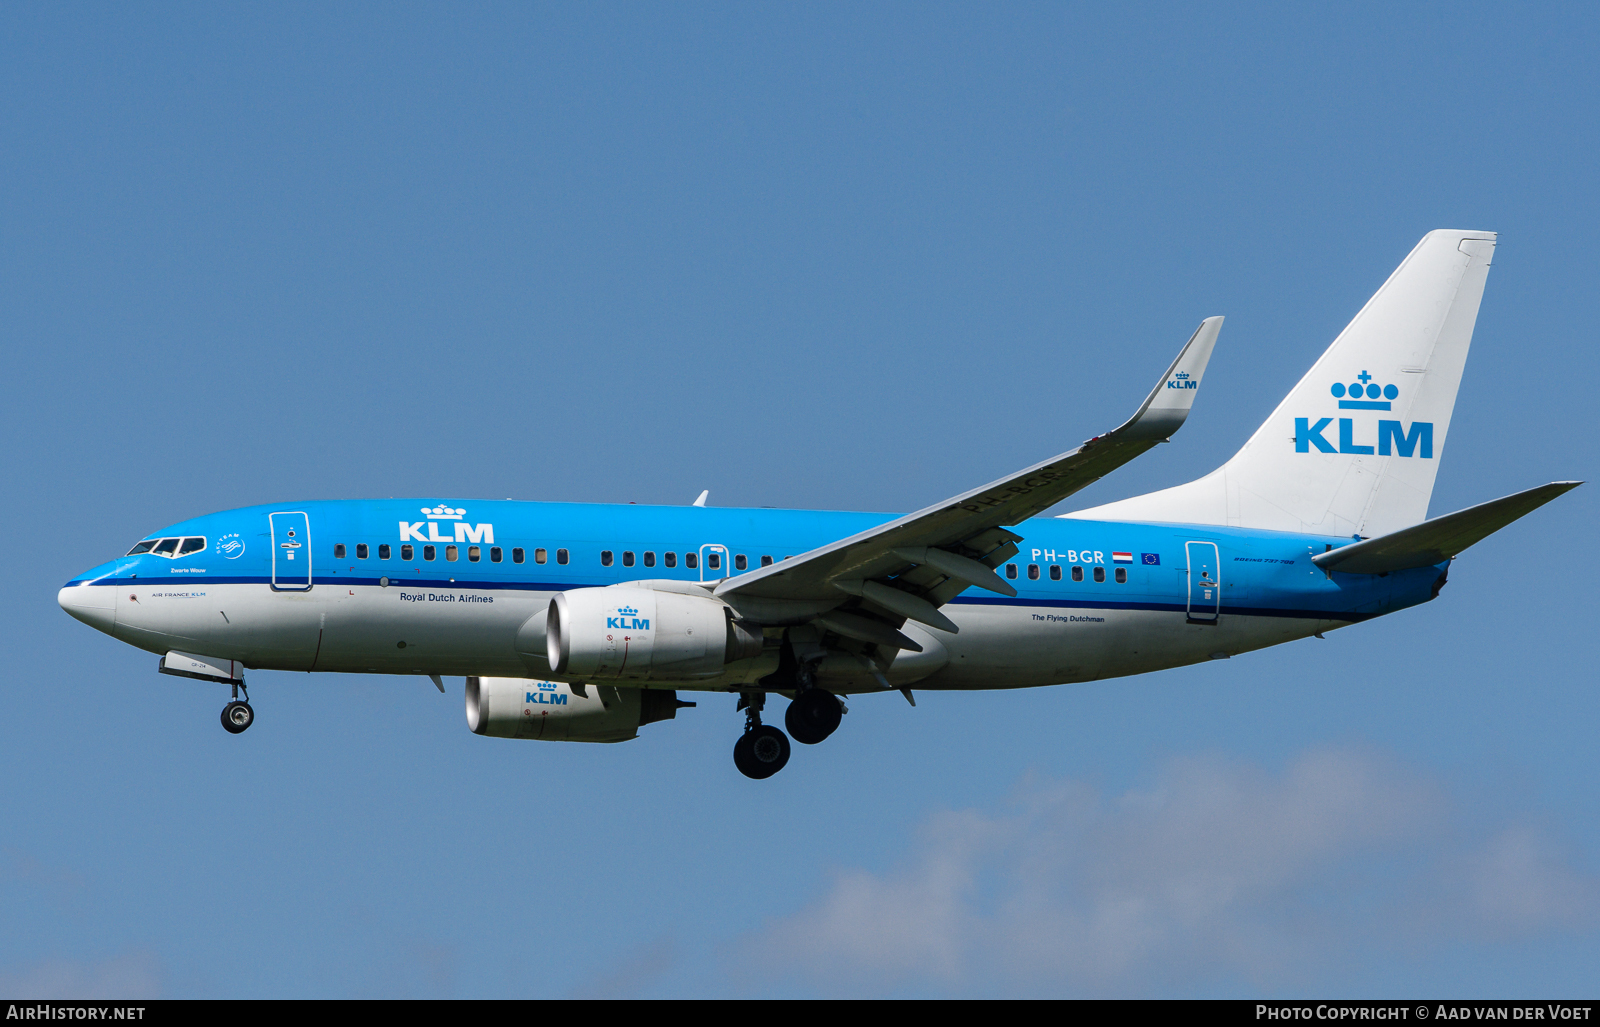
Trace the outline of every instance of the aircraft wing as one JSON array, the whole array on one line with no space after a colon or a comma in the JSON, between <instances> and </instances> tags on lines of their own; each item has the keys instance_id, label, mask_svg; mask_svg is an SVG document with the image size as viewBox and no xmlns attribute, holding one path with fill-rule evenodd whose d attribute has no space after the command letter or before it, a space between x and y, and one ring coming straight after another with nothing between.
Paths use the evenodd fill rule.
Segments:
<instances>
[{"instance_id":1,"label":"aircraft wing","mask_svg":"<svg viewBox=\"0 0 1600 1027\"><path fill-rule=\"evenodd\" d=\"M1223 321L1221 316L1205 319L1136 413L1123 425L1056 457L888 523L775 564L724 580L714 591L744 615L766 623L804 623L857 596L865 613L898 625L908 618L953 632L957 628L936 609L972 584L1011 596L1017 592L992 570L1016 553L1021 536L1005 530L1045 510L1165 440L1185 422ZM881 628L854 622L866 619L843 611L829 616L843 625L823 625L852 637L877 642L884 639Z\"/></svg>"}]
</instances>

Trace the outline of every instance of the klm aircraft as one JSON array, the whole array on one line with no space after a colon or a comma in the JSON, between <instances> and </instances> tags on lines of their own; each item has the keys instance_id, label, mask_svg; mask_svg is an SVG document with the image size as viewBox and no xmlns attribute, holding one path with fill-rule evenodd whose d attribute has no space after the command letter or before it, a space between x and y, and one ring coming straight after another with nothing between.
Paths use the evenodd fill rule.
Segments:
<instances>
[{"instance_id":1,"label":"klm aircraft","mask_svg":"<svg viewBox=\"0 0 1600 1027\"><path fill-rule=\"evenodd\" d=\"M765 779L787 764L791 742L821 743L848 712L840 697L895 691L997 689L1091 681L1214 660L1344 627L1438 598L1455 555L1580 483L1556 482L1430 520L1426 514L1496 240L1493 232L1429 232L1237 454L1210 475L1173 488L1051 518L1040 514L1174 434L1188 417L1223 319L1205 319L1129 421L1063 454L908 515L707 508L591 505L440 499L294 502L227 511L175 524L137 542L127 554L73 578L58 595L71 616L160 658L160 671L232 687L221 723L236 734L255 720L244 678L248 669L390 674L465 678L466 721L474 733L503 738L612 742L634 738L640 726L673 718L685 692L737 693L746 722L733 756L744 775ZM786 697L785 732L761 720L770 694Z\"/></svg>"}]
</instances>

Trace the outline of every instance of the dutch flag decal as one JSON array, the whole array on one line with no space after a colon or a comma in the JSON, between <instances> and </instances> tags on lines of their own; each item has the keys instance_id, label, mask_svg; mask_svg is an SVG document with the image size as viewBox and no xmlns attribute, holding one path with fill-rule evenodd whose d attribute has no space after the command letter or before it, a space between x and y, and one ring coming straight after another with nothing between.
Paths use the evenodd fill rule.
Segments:
<instances>
[{"instance_id":1,"label":"dutch flag decal","mask_svg":"<svg viewBox=\"0 0 1600 1027\"><path fill-rule=\"evenodd\" d=\"M1112 558L1114 563L1125 564L1131 564L1133 560L1132 552L1112 552Z\"/></svg>"}]
</instances>

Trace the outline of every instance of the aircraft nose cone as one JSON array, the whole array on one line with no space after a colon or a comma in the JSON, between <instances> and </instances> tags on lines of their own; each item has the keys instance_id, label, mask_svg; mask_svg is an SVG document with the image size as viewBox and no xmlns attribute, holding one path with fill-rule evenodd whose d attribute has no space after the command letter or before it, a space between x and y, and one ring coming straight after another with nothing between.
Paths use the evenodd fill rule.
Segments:
<instances>
[{"instance_id":1,"label":"aircraft nose cone","mask_svg":"<svg viewBox=\"0 0 1600 1027\"><path fill-rule=\"evenodd\" d=\"M79 584L63 587L58 594L58 602L67 613L90 626L107 633L112 631L115 620L115 585L102 585Z\"/></svg>"}]
</instances>

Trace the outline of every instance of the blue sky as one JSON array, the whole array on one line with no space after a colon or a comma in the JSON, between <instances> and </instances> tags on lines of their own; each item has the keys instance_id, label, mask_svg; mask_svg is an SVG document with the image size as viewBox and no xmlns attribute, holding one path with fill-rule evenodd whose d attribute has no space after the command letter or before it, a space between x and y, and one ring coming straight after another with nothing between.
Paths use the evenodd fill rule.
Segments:
<instances>
[{"instance_id":1,"label":"blue sky","mask_svg":"<svg viewBox=\"0 0 1600 1027\"><path fill-rule=\"evenodd\" d=\"M407 496L680 503L906 511L1061 451L1125 418L1202 316L1228 315L1195 415L1177 439L1079 494L1080 507L1188 480L1227 459L1427 229L1452 226L1502 233L1431 509L1439 514L1543 482L1595 476L1588 398L1595 381L1597 15L1586 5L1143 6L1063 5L9 6L0 15L0 326L8 371L0 417L11 569L0 702L0 992L197 996L937 995L1586 995L1600 963L1600 843L1592 588L1582 585L1596 487L1581 488L1462 556L1440 601L1378 622L1217 664L1088 685L1005 693L859 697L842 731L763 784L733 771L734 699L713 697L620 747L483 740L465 729L457 680L443 698L425 680L255 673L256 728L232 738L217 726L220 689L156 675L155 658L88 630L55 606L59 584L162 525L216 509L293 499Z\"/></svg>"}]
</instances>

